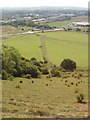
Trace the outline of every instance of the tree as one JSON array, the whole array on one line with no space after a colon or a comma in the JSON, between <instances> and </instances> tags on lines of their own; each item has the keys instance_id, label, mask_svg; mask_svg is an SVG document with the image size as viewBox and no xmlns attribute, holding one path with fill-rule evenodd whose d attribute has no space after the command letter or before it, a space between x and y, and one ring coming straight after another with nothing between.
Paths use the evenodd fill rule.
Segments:
<instances>
[{"instance_id":1,"label":"tree","mask_svg":"<svg viewBox=\"0 0 90 120\"><path fill-rule=\"evenodd\" d=\"M3 45L2 48L2 69L4 70L9 74L13 74L13 70L16 71L17 67L18 69L20 59L21 57L19 53L18 54L18 50L16 50L16 49L12 47L8 47ZM5 72L4 71L4 73L5 73Z\"/></svg>"},{"instance_id":2,"label":"tree","mask_svg":"<svg viewBox=\"0 0 90 120\"><path fill-rule=\"evenodd\" d=\"M81 29L80 28L76 28L76 31L81 31Z\"/></svg>"},{"instance_id":3,"label":"tree","mask_svg":"<svg viewBox=\"0 0 90 120\"><path fill-rule=\"evenodd\" d=\"M64 69L68 71L72 71L76 69L76 62L75 62L72 60L68 59L65 59L61 62L60 66Z\"/></svg>"}]
</instances>

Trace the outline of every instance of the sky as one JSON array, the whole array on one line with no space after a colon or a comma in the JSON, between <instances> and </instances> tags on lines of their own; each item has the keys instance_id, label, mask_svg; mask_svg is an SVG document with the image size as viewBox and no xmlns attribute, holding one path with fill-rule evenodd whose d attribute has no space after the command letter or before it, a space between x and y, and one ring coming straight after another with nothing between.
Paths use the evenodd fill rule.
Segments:
<instances>
[{"instance_id":1,"label":"sky","mask_svg":"<svg viewBox=\"0 0 90 120\"><path fill-rule=\"evenodd\" d=\"M88 4L89 0L1 0L0 3L0 7L26 7L41 6L69 6L84 7L88 7Z\"/></svg>"}]
</instances>

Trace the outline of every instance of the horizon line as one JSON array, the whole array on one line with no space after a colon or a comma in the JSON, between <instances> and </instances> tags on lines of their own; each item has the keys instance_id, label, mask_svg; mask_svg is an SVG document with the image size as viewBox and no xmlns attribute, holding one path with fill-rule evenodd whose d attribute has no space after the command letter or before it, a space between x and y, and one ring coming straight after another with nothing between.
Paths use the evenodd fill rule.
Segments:
<instances>
[{"instance_id":1,"label":"horizon line","mask_svg":"<svg viewBox=\"0 0 90 120\"><path fill-rule=\"evenodd\" d=\"M90 8L87 6L88 7L84 6L8 6L10 7L6 6L4 6L0 7L1 8L23 8L36 7L71 7L84 8Z\"/></svg>"}]
</instances>

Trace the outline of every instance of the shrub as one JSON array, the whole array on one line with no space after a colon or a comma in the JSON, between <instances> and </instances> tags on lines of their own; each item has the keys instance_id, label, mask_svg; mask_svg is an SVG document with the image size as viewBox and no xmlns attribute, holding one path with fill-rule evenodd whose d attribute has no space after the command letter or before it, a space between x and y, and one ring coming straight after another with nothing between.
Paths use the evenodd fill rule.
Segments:
<instances>
[{"instance_id":1,"label":"shrub","mask_svg":"<svg viewBox=\"0 0 90 120\"><path fill-rule=\"evenodd\" d=\"M81 29L80 28L76 28L76 31L81 31Z\"/></svg>"},{"instance_id":2,"label":"shrub","mask_svg":"<svg viewBox=\"0 0 90 120\"><path fill-rule=\"evenodd\" d=\"M70 87L70 85L67 86Z\"/></svg>"},{"instance_id":3,"label":"shrub","mask_svg":"<svg viewBox=\"0 0 90 120\"><path fill-rule=\"evenodd\" d=\"M34 63L33 64L37 66L41 67L40 63L38 61L34 61Z\"/></svg>"},{"instance_id":4,"label":"shrub","mask_svg":"<svg viewBox=\"0 0 90 120\"><path fill-rule=\"evenodd\" d=\"M23 83L23 81L20 81L20 83Z\"/></svg>"},{"instance_id":5,"label":"shrub","mask_svg":"<svg viewBox=\"0 0 90 120\"><path fill-rule=\"evenodd\" d=\"M51 78L52 77L49 73L49 75L47 75L47 78Z\"/></svg>"},{"instance_id":6,"label":"shrub","mask_svg":"<svg viewBox=\"0 0 90 120\"><path fill-rule=\"evenodd\" d=\"M73 61L69 59L64 59L61 63L61 65L60 66L67 71L72 71L76 69L76 62Z\"/></svg>"},{"instance_id":7,"label":"shrub","mask_svg":"<svg viewBox=\"0 0 90 120\"><path fill-rule=\"evenodd\" d=\"M20 84L18 84L14 87L19 88L20 88Z\"/></svg>"},{"instance_id":8,"label":"shrub","mask_svg":"<svg viewBox=\"0 0 90 120\"><path fill-rule=\"evenodd\" d=\"M75 93L78 93L79 91L79 89L77 87L75 90Z\"/></svg>"},{"instance_id":9,"label":"shrub","mask_svg":"<svg viewBox=\"0 0 90 120\"><path fill-rule=\"evenodd\" d=\"M23 75L23 78L31 79L31 75L29 74L25 74L27 75Z\"/></svg>"},{"instance_id":10,"label":"shrub","mask_svg":"<svg viewBox=\"0 0 90 120\"><path fill-rule=\"evenodd\" d=\"M80 82L77 83L80 84Z\"/></svg>"},{"instance_id":11,"label":"shrub","mask_svg":"<svg viewBox=\"0 0 90 120\"><path fill-rule=\"evenodd\" d=\"M34 81L31 82L34 83Z\"/></svg>"},{"instance_id":12,"label":"shrub","mask_svg":"<svg viewBox=\"0 0 90 120\"><path fill-rule=\"evenodd\" d=\"M12 81L13 80L13 76L7 72L5 71L7 70L2 70L2 80L11 80Z\"/></svg>"},{"instance_id":13,"label":"shrub","mask_svg":"<svg viewBox=\"0 0 90 120\"><path fill-rule=\"evenodd\" d=\"M53 77L60 77L61 76L59 70L57 68L53 68L51 71L52 78Z\"/></svg>"},{"instance_id":14,"label":"shrub","mask_svg":"<svg viewBox=\"0 0 90 120\"><path fill-rule=\"evenodd\" d=\"M72 85L75 83L71 82L71 86Z\"/></svg>"},{"instance_id":15,"label":"shrub","mask_svg":"<svg viewBox=\"0 0 90 120\"><path fill-rule=\"evenodd\" d=\"M45 65L47 63L49 62L46 60L44 60Z\"/></svg>"},{"instance_id":16,"label":"shrub","mask_svg":"<svg viewBox=\"0 0 90 120\"><path fill-rule=\"evenodd\" d=\"M67 82L67 80L64 81Z\"/></svg>"},{"instance_id":17,"label":"shrub","mask_svg":"<svg viewBox=\"0 0 90 120\"><path fill-rule=\"evenodd\" d=\"M47 68L42 68L41 70L42 74L46 74L45 75L49 74L49 72Z\"/></svg>"},{"instance_id":18,"label":"shrub","mask_svg":"<svg viewBox=\"0 0 90 120\"><path fill-rule=\"evenodd\" d=\"M84 97L85 96L81 93L79 94L78 94L76 98L77 98L77 102L79 103L83 103Z\"/></svg>"},{"instance_id":19,"label":"shrub","mask_svg":"<svg viewBox=\"0 0 90 120\"><path fill-rule=\"evenodd\" d=\"M76 83L76 86L78 86L78 83Z\"/></svg>"},{"instance_id":20,"label":"shrub","mask_svg":"<svg viewBox=\"0 0 90 120\"><path fill-rule=\"evenodd\" d=\"M45 85L48 86L48 84Z\"/></svg>"},{"instance_id":21,"label":"shrub","mask_svg":"<svg viewBox=\"0 0 90 120\"><path fill-rule=\"evenodd\" d=\"M4 70L2 70L2 80L7 80L8 78L8 73Z\"/></svg>"}]
</instances>

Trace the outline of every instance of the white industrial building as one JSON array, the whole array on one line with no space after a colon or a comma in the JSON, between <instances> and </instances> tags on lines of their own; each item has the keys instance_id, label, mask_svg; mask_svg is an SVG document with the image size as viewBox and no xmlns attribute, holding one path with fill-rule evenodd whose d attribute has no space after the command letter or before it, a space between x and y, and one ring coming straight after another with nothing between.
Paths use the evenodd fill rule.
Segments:
<instances>
[{"instance_id":1,"label":"white industrial building","mask_svg":"<svg viewBox=\"0 0 90 120\"><path fill-rule=\"evenodd\" d=\"M89 27L90 27L90 23L86 22L73 22L72 25L76 26Z\"/></svg>"}]
</instances>

